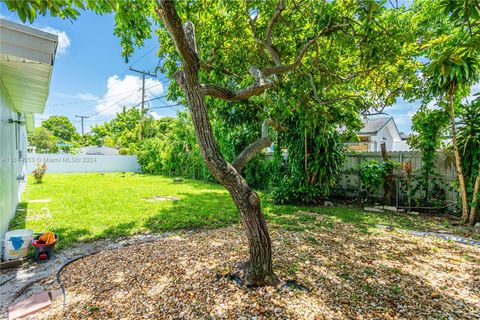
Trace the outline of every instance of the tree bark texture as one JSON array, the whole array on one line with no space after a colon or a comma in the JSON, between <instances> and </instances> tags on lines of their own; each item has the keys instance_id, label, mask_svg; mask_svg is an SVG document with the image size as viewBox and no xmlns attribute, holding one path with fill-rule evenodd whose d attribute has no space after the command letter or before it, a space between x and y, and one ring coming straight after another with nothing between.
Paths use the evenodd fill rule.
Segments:
<instances>
[{"instance_id":1,"label":"tree bark texture","mask_svg":"<svg viewBox=\"0 0 480 320\"><path fill-rule=\"evenodd\" d=\"M230 193L238 210L241 221L244 227L249 246L250 259L248 265L246 276L247 284L254 286L261 286L275 281L272 265L272 247L268 229L263 215L261 211L260 199L256 192L251 189L245 180L234 167L225 160L214 137L205 102L205 92L199 80L200 61L198 57L193 24L188 22L182 27L173 2L167 1L159 1L157 12L175 43L177 50L181 57L183 69L175 74L175 78L185 93L191 114L197 141L206 164L213 175Z\"/></svg>"},{"instance_id":2,"label":"tree bark texture","mask_svg":"<svg viewBox=\"0 0 480 320\"><path fill-rule=\"evenodd\" d=\"M479 203L477 194L479 193L480 189L480 172L476 179L473 191L472 198L472 202L473 206L471 207L469 219L469 225L474 226L477 220L477 210Z\"/></svg>"},{"instance_id":3,"label":"tree bark texture","mask_svg":"<svg viewBox=\"0 0 480 320\"><path fill-rule=\"evenodd\" d=\"M456 167L459 183L459 192L461 197L462 211L461 219L463 223L467 222L469 218L469 210L465 182L461 162L457 141L456 129L455 118L454 103L455 85L453 82L450 84L449 97L449 103L450 111L449 113L452 131L452 141L454 152L455 161Z\"/></svg>"},{"instance_id":4,"label":"tree bark texture","mask_svg":"<svg viewBox=\"0 0 480 320\"><path fill-rule=\"evenodd\" d=\"M386 175L385 179L384 188L384 204L386 205L390 205L392 204L392 200L394 193L394 181L393 170L389 170ZM383 159L385 162L388 161L388 157L385 142L381 142L381 150Z\"/></svg>"}]
</instances>

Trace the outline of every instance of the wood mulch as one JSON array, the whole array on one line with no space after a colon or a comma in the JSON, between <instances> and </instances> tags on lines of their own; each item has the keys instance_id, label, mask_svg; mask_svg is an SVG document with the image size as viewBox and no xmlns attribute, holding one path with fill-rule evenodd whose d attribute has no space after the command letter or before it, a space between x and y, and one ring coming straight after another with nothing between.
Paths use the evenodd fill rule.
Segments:
<instances>
[{"instance_id":1,"label":"wood mulch","mask_svg":"<svg viewBox=\"0 0 480 320\"><path fill-rule=\"evenodd\" d=\"M62 308L62 297L56 299L52 307L34 318L46 319L273 319L480 319L480 249L473 247L432 238L415 237L404 232L377 229L369 233L345 223L336 223L332 229L318 229L302 232L287 231L280 228L272 228L271 232L274 245L274 264L277 275L284 280L293 279L310 290L309 292L285 286L280 290L276 287L249 289L223 276L236 271L237 262L247 260L246 240L240 226L212 230L184 233L151 243L135 245L120 249L101 252L74 262L64 269L61 276L68 292L66 308Z\"/></svg>"}]
</instances>

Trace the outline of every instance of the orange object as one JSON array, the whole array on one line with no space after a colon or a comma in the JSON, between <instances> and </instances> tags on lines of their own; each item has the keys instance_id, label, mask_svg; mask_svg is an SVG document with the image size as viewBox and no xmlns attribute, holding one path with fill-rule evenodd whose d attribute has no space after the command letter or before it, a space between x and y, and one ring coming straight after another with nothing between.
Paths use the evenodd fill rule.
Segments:
<instances>
[{"instance_id":1,"label":"orange object","mask_svg":"<svg viewBox=\"0 0 480 320\"><path fill-rule=\"evenodd\" d=\"M47 245L51 244L55 242L55 235L51 232L45 232L40 236L38 240L39 242L43 242Z\"/></svg>"}]
</instances>

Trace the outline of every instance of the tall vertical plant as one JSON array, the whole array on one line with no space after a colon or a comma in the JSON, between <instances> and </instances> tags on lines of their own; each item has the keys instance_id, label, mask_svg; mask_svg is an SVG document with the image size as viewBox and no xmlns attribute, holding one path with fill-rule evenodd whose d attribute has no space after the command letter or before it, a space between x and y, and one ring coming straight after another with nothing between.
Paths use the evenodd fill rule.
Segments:
<instances>
[{"instance_id":1,"label":"tall vertical plant","mask_svg":"<svg viewBox=\"0 0 480 320\"><path fill-rule=\"evenodd\" d=\"M274 189L273 194L275 201L279 203L316 203L329 196L339 176L342 167L345 161L344 146L341 142L340 136L335 127L331 125L324 123L319 119L315 117L309 117L304 113L296 113L292 118L289 126L290 130L282 134L282 140L285 144L288 150L288 157L286 161L286 167L279 185Z\"/></svg>"},{"instance_id":2,"label":"tall vertical plant","mask_svg":"<svg viewBox=\"0 0 480 320\"><path fill-rule=\"evenodd\" d=\"M464 173L466 187L467 197L470 207L469 224L474 225L478 219L478 212L480 185L480 99L465 105L459 117L458 126L458 146L461 158L463 168L465 168Z\"/></svg>"},{"instance_id":3,"label":"tall vertical plant","mask_svg":"<svg viewBox=\"0 0 480 320\"><path fill-rule=\"evenodd\" d=\"M478 22L480 15L480 7L476 1L465 1L443 0L440 4L441 13L451 24L451 28L436 28L439 32L434 38L424 45L427 51L430 62L425 71L428 77L430 86L430 93L446 101L445 111L449 114L452 138L452 143L459 185L459 191L461 198L462 215L461 220L465 223L470 220L470 213L467 195L467 190L461 156L458 145L456 119L460 101L468 92L471 85L479 81L480 73L480 26Z\"/></svg>"},{"instance_id":4,"label":"tall vertical plant","mask_svg":"<svg viewBox=\"0 0 480 320\"><path fill-rule=\"evenodd\" d=\"M422 165L420 172L419 182L416 188L416 191L421 191L425 205L430 202L429 196L430 197L433 183L435 183L434 176L435 161L436 153L440 148L442 139L445 135L449 119L447 113L440 109L432 110L423 107L412 117L412 128L414 133L409 140L409 143L412 149L420 151L422 155Z\"/></svg>"}]
</instances>

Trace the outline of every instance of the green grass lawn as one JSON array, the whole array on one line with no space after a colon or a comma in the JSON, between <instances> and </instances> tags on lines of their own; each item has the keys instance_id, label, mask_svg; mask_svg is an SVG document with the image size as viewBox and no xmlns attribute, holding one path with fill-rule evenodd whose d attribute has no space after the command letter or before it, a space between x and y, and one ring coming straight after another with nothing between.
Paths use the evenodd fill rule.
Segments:
<instances>
[{"instance_id":1,"label":"green grass lawn","mask_svg":"<svg viewBox=\"0 0 480 320\"><path fill-rule=\"evenodd\" d=\"M190 180L175 184L172 178L130 173L82 173L80 174L47 174L42 184L34 184L31 176L26 191L23 196L21 207L26 208L24 212L19 211L11 223L11 229L24 228L32 229L36 232L51 231L58 233L60 239L59 246L66 247L77 241L85 241L102 238L126 236L139 233L158 232L187 228L209 227L213 228L225 226L239 222L236 209L228 193L219 185ZM329 228L339 222L352 223L365 232L370 232L377 224L392 225L399 228L423 230L448 227L448 220L426 218L395 214L366 212L357 208L343 206L323 207L280 206L274 204L262 195L264 212L270 225L297 231L307 230L311 227L320 227ZM145 201L152 196L171 196L181 199L178 201ZM312 226L315 219L309 212L314 212L326 215L322 222ZM51 200L48 202L38 202L34 200Z\"/></svg>"}]
</instances>

